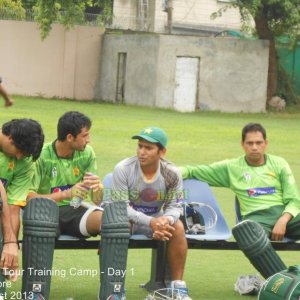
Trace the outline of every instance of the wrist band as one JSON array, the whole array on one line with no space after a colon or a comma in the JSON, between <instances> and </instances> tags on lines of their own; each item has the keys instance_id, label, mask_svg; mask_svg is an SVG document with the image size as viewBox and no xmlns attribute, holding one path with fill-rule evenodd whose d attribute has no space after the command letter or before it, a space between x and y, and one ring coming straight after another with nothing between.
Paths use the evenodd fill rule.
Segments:
<instances>
[{"instance_id":1,"label":"wrist band","mask_svg":"<svg viewBox=\"0 0 300 300\"><path fill-rule=\"evenodd\" d=\"M17 244L18 248L18 250L19 248L20 250L18 241L5 241L4 240L3 245L8 244L13 244L11 243L16 244Z\"/></svg>"}]
</instances>

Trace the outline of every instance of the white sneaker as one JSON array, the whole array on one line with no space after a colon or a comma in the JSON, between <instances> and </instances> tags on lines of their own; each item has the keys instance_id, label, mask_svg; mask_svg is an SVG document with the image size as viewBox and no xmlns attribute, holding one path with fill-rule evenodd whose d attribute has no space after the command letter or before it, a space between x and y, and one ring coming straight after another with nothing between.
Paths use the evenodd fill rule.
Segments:
<instances>
[{"instance_id":1,"label":"white sneaker","mask_svg":"<svg viewBox=\"0 0 300 300\"><path fill-rule=\"evenodd\" d=\"M191 300L193 299L189 297L188 293L188 289L186 285L185 281L179 280L173 280L175 281L171 281L170 286L173 291L174 289L174 291L177 295L175 299L178 300Z\"/></svg>"},{"instance_id":2,"label":"white sneaker","mask_svg":"<svg viewBox=\"0 0 300 300\"><path fill-rule=\"evenodd\" d=\"M125 294L121 293L123 294L118 295L120 294L113 294L108 297L107 300L126 300Z\"/></svg>"}]
</instances>

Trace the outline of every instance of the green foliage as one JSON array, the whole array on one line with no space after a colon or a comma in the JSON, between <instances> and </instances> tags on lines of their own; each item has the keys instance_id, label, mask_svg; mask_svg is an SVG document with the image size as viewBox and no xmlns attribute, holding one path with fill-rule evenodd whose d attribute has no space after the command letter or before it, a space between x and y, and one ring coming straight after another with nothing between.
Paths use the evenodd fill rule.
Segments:
<instances>
[{"instance_id":1,"label":"green foliage","mask_svg":"<svg viewBox=\"0 0 300 300\"><path fill-rule=\"evenodd\" d=\"M104 28L106 24L111 24L113 15L113 9L112 0L98 0L98 2L94 4L102 9L102 11L98 18L98 21Z\"/></svg>"},{"instance_id":2,"label":"green foliage","mask_svg":"<svg viewBox=\"0 0 300 300\"><path fill-rule=\"evenodd\" d=\"M279 64L278 75L278 89L277 95L284 99L285 99L287 104L290 105L299 105L300 103L300 96L297 94L293 85L293 80L290 75L285 71L283 67Z\"/></svg>"},{"instance_id":3,"label":"green foliage","mask_svg":"<svg viewBox=\"0 0 300 300\"><path fill-rule=\"evenodd\" d=\"M226 11L229 7L238 8L241 14L242 26L242 31L249 33L253 30L253 19L255 22L255 27L256 33L252 32L260 38L270 40L271 49L276 38L283 36L289 37L289 48L295 47L300 38L300 0L235 0L219 10L210 17L216 18ZM277 66L271 64L277 63L278 57L275 57L275 53L273 50L270 54L270 61L269 70L274 70L269 73L268 84L268 95L271 96L275 94L284 95L284 99L289 99L290 103L298 103L299 99L289 77L284 74L283 70L278 70L278 74L274 75ZM275 84L277 80L277 88Z\"/></svg>"},{"instance_id":4,"label":"green foliage","mask_svg":"<svg viewBox=\"0 0 300 300\"><path fill-rule=\"evenodd\" d=\"M32 9L35 4L36 4L37 0L22 0L21 3L22 1L22 6L26 9L30 9L28 10Z\"/></svg>"},{"instance_id":5,"label":"green foliage","mask_svg":"<svg viewBox=\"0 0 300 300\"><path fill-rule=\"evenodd\" d=\"M221 15L224 11L230 7L237 8L240 10L242 20L243 24L243 27L249 29L251 26L251 21L255 18L261 18L266 20L268 27L275 37L285 35L290 37L291 44L295 44L300 38L300 0L236 0L223 7L216 13L212 14L212 18L215 18Z\"/></svg>"},{"instance_id":6,"label":"green foliage","mask_svg":"<svg viewBox=\"0 0 300 300\"><path fill-rule=\"evenodd\" d=\"M14 1L12 0L0 0L0 15L2 19L12 19L21 20L25 19L25 10L22 6L22 2L19 0Z\"/></svg>"},{"instance_id":7,"label":"green foliage","mask_svg":"<svg viewBox=\"0 0 300 300\"><path fill-rule=\"evenodd\" d=\"M37 0L34 9L35 15L35 19L39 24L41 31L41 35L43 39L47 37L51 30L52 22L58 22L64 25L67 29L71 28L75 24L85 24L85 15L84 15L86 7L101 7L103 12L103 20L105 20L112 16L112 0L100 0L96 1L88 0Z\"/></svg>"}]
</instances>

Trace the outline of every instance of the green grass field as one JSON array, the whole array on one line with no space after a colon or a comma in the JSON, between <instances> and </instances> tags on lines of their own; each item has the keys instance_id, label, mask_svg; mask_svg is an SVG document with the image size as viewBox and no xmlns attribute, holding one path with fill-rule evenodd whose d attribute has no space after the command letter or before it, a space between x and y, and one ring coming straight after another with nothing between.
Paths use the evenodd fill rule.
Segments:
<instances>
[{"instance_id":1,"label":"green grass field","mask_svg":"<svg viewBox=\"0 0 300 300\"><path fill-rule=\"evenodd\" d=\"M134 155L136 150L136 141L131 140L131 136L137 133L145 126L154 125L164 128L169 136L169 140L167 158L178 165L202 163L207 163L237 156L243 154L240 145L240 133L242 126L249 122L261 122L266 128L269 141L268 151L286 158L290 164L299 186L300 180L300 144L298 139L300 130L300 108L291 108L288 112L278 113L252 114L226 114L215 112L200 112L184 114L168 110L141 107L117 105L102 103L88 103L52 99L50 100L15 96L15 106L8 109L3 107L0 111L0 125L10 119L23 117L37 119L43 126L47 143L55 139L57 119L65 112L71 110L78 110L90 116L93 121L93 126L91 132L92 144L97 155L100 176L102 177L113 169L114 165L123 158ZM198 250L191 250L188 255L185 276L193 299L229 300L242 299L233 290L234 283L239 275L257 273L240 251ZM97 251L93 250L55 250L54 270L59 270L52 280L51 299L56 300L61 300L71 297L76 300L96 299L99 286L99 267ZM148 294L140 288L138 284L145 283L149 279L151 250L130 250L128 260L126 286L128 300L142 300ZM230 227L234 225L235 221L233 206L233 193L225 189L213 189ZM287 265L300 263L299 255L295 252L284 252L280 253ZM20 290L20 280L7 291L12 300L13 292ZM242 296L244 300L256 298ZM86 274L92 270L98 274ZM19 299L17 293L14 299Z\"/></svg>"}]
</instances>

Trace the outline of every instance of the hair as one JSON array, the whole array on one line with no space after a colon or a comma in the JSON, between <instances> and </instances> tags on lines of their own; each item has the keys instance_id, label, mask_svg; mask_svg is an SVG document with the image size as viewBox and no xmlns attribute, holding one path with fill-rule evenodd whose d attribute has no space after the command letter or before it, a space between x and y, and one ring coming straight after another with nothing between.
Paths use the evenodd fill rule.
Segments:
<instances>
[{"instance_id":1,"label":"hair","mask_svg":"<svg viewBox=\"0 0 300 300\"><path fill-rule=\"evenodd\" d=\"M156 144L158 147L159 151L163 150L165 147L160 143L156 143Z\"/></svg>"},{"instance_id":2,"label":"hair","mask_svg":"<svg viewBox=\"0 0 300 300\"><path fill-rule=\"evenodd\" d=\"M148 142L152 144L155 144L158 148L158 152L164 150L162 149L166 149L165 148L162 144L158 142L153 142L155 143L150 142L147 140L142 138L138 138L138 140L140 140Z\"/></svg>"},{"instance_id":3,"label":"hair","mask_svg":"<svg viewBox=\"0 0 300 300\"><path fill-rule=\"evenodd\" d=\"M252 132L260 132L263 136L264 140L266 140L266 131L264 127L261 124L257 123L248 123L247 126L246 124L242 130L242 142L244 142L246 137L247 133Z\"/></svg>"},{"instance_id":4,"label":"hair","mask_svg":"<svg viewBox=\"0 0 300 300\"><path fill-rule=\"evenodd\" d=\"M57 129L57 139L60 141L64 141L66 138L68 134L72 134L72 136L76 137L81 131L82 128L85 128L90 129L92 124L91 120L88 117L81 113L76 111L70 111L61 116L58 122Z\"/></svg>"},{"instance_id":5,"label":"hair","mask_svg":"<svg viewBox=\"0 0 300 300\"><path fill-rule=\"evenodd\" d=\"M33 162L39 158L43 146L44 140L44 136L43 131L40 124L36 121L31 119L23 119L14 119L10 121L5 123L2 127L2 133L7 136L10 136L16 148L23 153L24 156L32 156Z\"/></svg>"}]
</instances>

